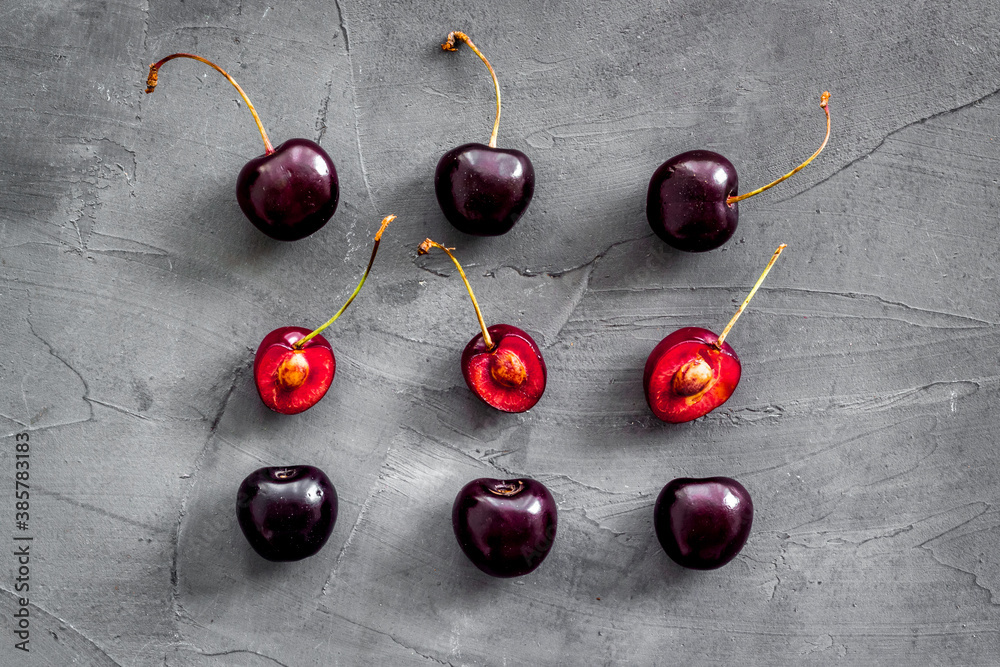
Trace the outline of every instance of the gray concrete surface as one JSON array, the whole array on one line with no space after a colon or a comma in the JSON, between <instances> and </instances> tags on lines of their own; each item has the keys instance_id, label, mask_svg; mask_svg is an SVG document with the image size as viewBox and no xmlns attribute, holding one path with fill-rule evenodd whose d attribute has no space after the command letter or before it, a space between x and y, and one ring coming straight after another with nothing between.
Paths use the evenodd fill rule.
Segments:
<instances>
[{"instance_id":1,"label":"gray concrete surface","mask_svg":"<svg viewBox=\"0 0 1000 667\"><path fill-rule=\"evenodd\" d=\"M0 424L0 664L198 667L352 665L1000 665L1000 557L998 183L1000 160L1000 6L987 0L962 3L778 2L404 2L221 0L7 0L0 9L0 184ZM293 245L271 242L246 223L233 197L236 173L262 147L245 109L221 76L189 60L165 66L156 95L142 94L147 64L174 51L195 51L230 69L254 101L275 143L299 135L321 141L337 164L343 188L340 210L323 231ZM651 235L643 214L647 181L658 163L685 149L711 147L735 162L744 191L783 172L814 150L823 130L818 95L831 92L834 134L827 151L793 180L742 205L741 227L724 249L697 255L675 252ZM445 55L436 47L451 28L466 30L494 62L505 96L499 144L528 152L539 176L535 200L515 230L498 240L463 237L444 222L434 198L431 175L441 153L462 142L486 140L492 120L492 92L482 64L467 50ZM559 538L542 568L519 580L491 580L463 558L450 529L454 492L474 476L532 475L549 485L560 504ZM730 339L744 362L744 380L725 407L691 424L670 427L651 417L641 393L641 368L654 343L680 325L721 329L779 242L790 246ZM270 565L251 552L233 520L239 480L262 464L311 463L327 471L340 493L341 516L325 550L300 564ZM758 510L748 545L733 563L714 572L686 572L665 558L651 530L652 504L660 488L674 476L735 476L750 490ZM254 349L266 332L282 324L319 325L355 285L380 217L396 212L368 287L330 334L339 364L333 389L317 407L293 418L267 412L256 396L249 370ZM458 354L477 327L463 287L445 258L414 253L425 235L458 247L490 322L517 323L537 338L549 366L549 386L541 403L524 415L498 414L471 397L458 370ZM17 573L12 536L30 534L30 655L16 649ZM15 530L15 441L20 432L30 435L30 531Z\"/></svg>"}]
</instances>

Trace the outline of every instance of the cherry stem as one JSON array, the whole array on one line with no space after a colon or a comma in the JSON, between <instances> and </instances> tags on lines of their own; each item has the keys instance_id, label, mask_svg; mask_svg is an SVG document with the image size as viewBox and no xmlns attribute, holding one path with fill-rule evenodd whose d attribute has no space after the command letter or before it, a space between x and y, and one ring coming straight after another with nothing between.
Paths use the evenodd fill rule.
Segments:
<instances>
[{"instance_id":1,"label":"cherry stem","mask_svg":"<svg viewBox=\"0 0 1000 667\"><path fill-rule=\"evenodd\" d=\"M292 345L293 349L302 349L307 342L331 325L339 318L352 302L358 294L364 285L373 265L380 243L381 237L387 226L397 217L394 215L389 215L382 220L380 228L374 238L374 243L370 259L363 275L359 283L345 303L335 315L325 323Z\"/></svg>"},{"instance_id":2,"label":"cherry stem","mask_svg":"<svg viewBox=\"0 0 1000 667\"><path fill-rule=\"evenodd\" d=\"M145 91L148 95L154 91L158 82L158 72L160 67L167 62L176 58L190 58L208 65L220 73L235 87L250 111L255 121L263 140L265 147L265 154L272 154L274 150L261 121L253 105L239 84L224 70L213 62L196 55L185 53L174 53L149 66L149 73L147 79L147 87Z\"/></svg>"},{"instance_id":3,"label":"cherry stem","mask_svg":"<svg viewBox=\"0 0 1000 667\"><path fill-rule=\"evenodd\" d=\"M807 159L793 170L768 184L750 192L741 195L728 197L726 203L730 205L758 194L778 184L794 175L805 167L822 152L826 145L830 136L831 122L828 104L830 93L826 90L821 96L821 101L820 105L826 115L826 135L820 147Z\"/></svg>"},{"instance_id":4,"label":"cherry stem","mask_svg":"<svg viewBox=\"0 0 1000 667\"><path fill-rule=\"evenodd\" d=\"M715 349L721 350L726 337L753 297L763 282L778 258L782 251L786 248L786 244L782 244L776 249L769 262L749 293L714 344Z\"/></svg>"},{"instance_id":5,"label":"cherry stem","mask_svg":"<svg viewBox=\"0 0 1000 667\"><path fill-rule=\"evenodd\" d=\"M501 110L501 96L498 81L494 70L489 61L465 33L458 31L450 32L445 43L441 45L443 50L450 51L456 51L457 47L454 40L458 39L469 46L477 56L481 59L488 69L492 78L495 90L496 98L496 117L492 133L488 145L491 149L496 147Z\"/></svg>"},{"instance_id":6,"label":"cherry stem","mask_svg":"<svg viewBox=\"0 0 1000 667\"><path fill-rule=\"evenodd\" d=\"M419 255L428 254L430 247L435 247L445 252L451 259L457 268L470 296L477 315L478 320L482 330L484 342L488 350L493 350L495 346L489 334L473 291L465 273L461 265L452 253L453 248L448 248L428 238L419 246L418 251Z\"/></svg>"}]
</instances>

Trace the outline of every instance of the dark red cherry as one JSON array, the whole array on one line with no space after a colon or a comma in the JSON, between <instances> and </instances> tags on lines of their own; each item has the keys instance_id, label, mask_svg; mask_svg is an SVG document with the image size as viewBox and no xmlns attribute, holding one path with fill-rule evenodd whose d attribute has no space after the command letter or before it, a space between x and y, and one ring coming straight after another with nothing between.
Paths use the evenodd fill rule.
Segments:
<instances>
[{"instance_id":1,"label":"dark red cherry","mask_svg":"<svg viewBox=\"0 0 1000 667\"><path fill-rule=\"evenodd\" d=\"M445 154L438 163L435 175L435 191L442 211L453 226L464 233L481 236L490 236L503 234L510 230L526 209L533 195L535 178L533 166L525 154L517 150L493 148L478 143L470 143L456 148Z\"/></svg>"},{"instance_id":2,"label":"dark red cherry","mask_svg":"<svg viewBox=\"0 0 1000 667\"><path fill-rule=\"evenodd\" d=\"M260 230L274 239L285 241L297 240L313 233L325 225L335 212L339 201L339 181L333 162L321 146L307 139L297 138L286 141L269 153L250 160L242 169L237 180L237 200L246 217Z\"/></svg>"},{"instance_id":3,"label":"dark red cherry","mask_svg":"<svg viewBox=\"0 0 1000 667\"><path fill-rule=\"evenodd\" d=\"M383 232L395 216L391 215L385 218L375 236L373 250L367 267L357 287L339 311L322 326L314 330L291 326L281 327L270 332L258 346L253 367L255 384L262 401L271 409L282 414L295 414L305 411L321 400L331 386L337 363L330 344L320 333L335 322L359 293L367 278L374 262Z\"/></svg>"},{"instance_id":4,"label":"dark red cherry","mask_svg":"<svg viewBox=\"0 0 1000 667\"><path fill-rule=\"evenodd\" d=\"M286 326L271 331L259 345L254 359L253 370L256 387L262 400L270 409L283 414L297 414L315 405L328 391L335 374L336 362L330 343L320 335L315 336L300 348L294 346L312 331L308 328Z\"/></svg>"},{"instance_id":5,"label":"dark red cherry","mask_svg":"<svg viewBox=\"0 0 1000 667\"><path fill-rule=\"evenodd\" d=\"M470 284L461 265L448 248L428 238L419 247L418 254L426 254L433 246L445 252L456 266L471 298L482 331L466 345L461 358L461 370L468 386L482 400L493 407L506 412L523 412L534 406L544 392L547 373L546 366L538 346L528 334L519 328L505 324L486 326Z\"/></svg>"},{"instance_id":6,"label":"dark red cherry","mask_svg":"<svg viewBox=\"0 0 1000 667\"><path fill-rule=\"evenodd\" d=\"M680 250L699 252L717 248L727 241L735 231L738 220L738 203L728 204L726 199L738 193L738 178L734 167L728 159L712 151L694 150L676 156L663 163L654 173L649 185L647 200L647 218L653 231L668 244Z\"/></svg>"},{"instance_id":7,"label":"dark red cherry","mask_svg":"<svg viewBox=\"0 0 1000 667\"><path fill-rule=\"evenodd\" d=\"M543 394L546 383L546 367L538 346L528 334L519 328L504 323L488 327L488 332L493 342L493 349L488 348L481 333L477 334L464 349L461 359L462 372L468 387L482 400L493 407L502 411L514 413L524 412L534 406Z\"/></svg>"},{"instance_id":8,"label":"dark red cherry","mask_svg":"<svg viewBox=\"0 0 1000 667\"><path fill-rule=\"evenodd\" d=\"M735 168L729 160L717 153L705 150L692 150L670 158L656 169L650 181L647 193L646 215L649 225L658 236L671 246L683 251L700 252L714 249L725 243L734 233L738 222L738 202L760 193L785 180L805 167L824 149L830 135L829 92L824 92L821 97L821 105L827 120L826 136L816 152L793 170L772 182L746 194L738 195L738 178Z\"/></svg>"},{"instance_id":9,"label":"dark red cherry","mask_svg":"<svg viewBox=\"0 0 1000 667\"><path fill-rule=\"evenodd\" d=\"M738 356L725 339L786 246L782 244L776 250L763 272L722 333L718 336L709 330L696 327L686 327L673 332L658 343L647 358L643 376L643 386L648 406L658 418L669 423L680 423L690 421L702 416L724 403L734 392L741 378L741 365Z\"/></svg>"},{"instance_id":10,"label":"dark red cherry","mask_svg":"<svg viewBox=\"0 0 1000 667\"><path fill-rule=\"evenodd\" d=\"M452 521L455 534L461 548L466 555L480 570L494 577L514 577L528 574L539 566L553 546L557 528L557 514L556 503L548 489L540 482L530 479L501 480L482 478L471 481L460 490L453 505Z\"/></svg>"},{"instance_id":11,"label":"dark red cherry","mask_svg":"<svg viewBox=\"0 0 1000 667\"><path fill-rule=\"evenodd\" d=\"M244 534L253 549L262 557L271 561L295 561L314 555L324 546L332 532L337 517L338 501L334 486L324 472L312 466L267 467L256 470L243 480L239 488L237 499L237 520Z\"/></svg>"},{"instance_id":12,"label":"dark red cherry","mask_svg":"<svg viewBox=\"0 0 1000 667\"><path fill-rule=\"evenodd\" d=\"M723 476L702 479L682 478L672 480L661 490L654 507L654 528L660 544L669 557L683 567L704 570L715 569L731 561L744 546L751 530L753 515L753 505L748 491L737 481Z\"/></svg>"},{"instance_id":13,"label":"dark red cherry","mask_svg":"<svg viewBox=\"0 0 1000 667\"><path fill-rule=\"evenodd\" d=\"M450 150L440 160L435 171L435 192L442 211L451 224L464 233L481 236L492 236L504 234L512 228L528 206L534 193L535 179L533 165L526 155L518 150L496 148L501 108L500 88L494 71L489 62L466 34L455 31L450 33L442 48L449 51L457 51L456 40L466 43L485 64L491 74L496 94L496 118L488 145L469 143Z\"/></svg>"},{"instance_id":14,"label":"dark red cherry","mask_svg":"<svg viewBox=\"0 0 1000 667\"><path fill-rule=\"evenodd\" d=\"M741 376L741 366L738 356L728 343L723 343L721 349L716 347L717 335L705 329L694 327L687 327L675 331L662 340L649 355L644 369L643 384L647 402L658 419L671 423L682 423L701 417L725 402L735 390Z\"/></svg>"},{"instance_id":15,"label":"dark red cherry","mask_svg":"<svg viewBox=\"0 0 1000 667\"><path fill-rule=\"evenodd\" d=\"M159 68L174 58L190 58L206 64L219 72L236 88L252 115L264 142L265 154L248 161L237 178L237 199L241 209L253 225L272 238L284 241L296 240L312 234L326 224L336 210L339 199L339 181L333 162L323 148L308 139L291 139L273 148L256 110L242 89L230 75L217 65L199 56L183 53L175 53L150 65L146 93L153 93L157 84Z\"/></svg>"}]
</instances>

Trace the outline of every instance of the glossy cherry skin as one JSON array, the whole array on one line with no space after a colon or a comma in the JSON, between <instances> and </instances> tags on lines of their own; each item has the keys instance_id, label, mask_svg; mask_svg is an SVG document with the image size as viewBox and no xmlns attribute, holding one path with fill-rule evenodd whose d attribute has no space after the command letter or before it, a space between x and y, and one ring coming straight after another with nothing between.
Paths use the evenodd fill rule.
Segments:
<instances>
[{"instance_id":1,"label":"glossy cherry skin","mask_svg":"<svg viewBox=\"0 0 1000 667\"><path fill-rule=\"evenodd\" d=\"M435 191L442 211L454 227L467 234L482 236L500 235L509 231L525 211L533 196L535 181L533 165L525 154L517 150L493 148L475 142L457 147L445 154L438 163L435 175Z\"/></svg>"},{"instance_id":2,"label":"glossy cherry skin","mask_svg":"<svg viewBox=\"0 0 1000 667\"><path fill-rule=\"evenodd\" d=\"M727 204L727 197L736 195L738 191L738 180L735 168L729 160L719 154L704 150L692 150L670 158L657 169L650 180L647 197L647 219L654 232L669 245L683 251L699 252L711 250L724 244L734 233L738 223L738 203Z\"/></svg>"},{"instance_id":3,"label":"glossy cherry skin","mask_svg":"<svg viewBox=\"0 0 1000 667\"><path fill-rule=\"evenodd\" d=\"M237 180L237 200L246 217L265 234L277 240L290 241L301 239L320 229L334 215L339 199L339 181L333 162L321 146L307 139L295 138L280 144L273 152L250 160L242 169Z\"/></svg>"},{"instance_id":4,"label":"glossy cherry skin","mask_svg":"<svg viewBox=\"0 0 1000 667\"><path fill-rule=\"evenodd\" d=\"M323 547L332 532L337 517L338 501L334 486L324 472L310 465L280 467L265 467L252 472L240 485L237 497L237 520L246 538L255 551L269 561L295 561L314 555Z\"/></svg>"},{"instance_id":5,"label":"glossy cherry skin","mask_svg":"<svg viewBox=\"0 0 1000 667\"><path fill-rule=\"evenodd\" d=\"M544 485L532 479L501 480L482 478L467 483L458 494L453 506L452 521L457 540L464 553L480 570L494 577L515 577L529 573L539 566L553 546L557 528L557 512L555 500Z\"/></svg>"},{"instance_id":6,"label":"glossy cherry skin","mask_svg":"<svg viewBox=\"0 0 1000 667\"><path fill-rule=\"evenodd\" d=\"M487 349L482 333L477 334L467 345L462 354L461 365L463 375L470 390L486 403L499 410L514 413L524 412L536 404L544 392L547 374L546 366L538 346L526 332L512 325L498 324L487 328L495 347L491 350Z\"/></svg>"},{"instance_id":7,"label":"glossy cherry skin","mask_svg":"<svg viewBox=\"0 0 1000 667\"><path fill-rule=\"evenodd\" d=\"M331 385L335 373L336 363L330 343L321 335L317 335L305 344L302 350L295 350L292 345L311 333L310 329L299 327L281 327L270 332L260 344L255 355L253 368L256 387L262 400L270 409L283 414L297 414L315 405L325 394Z\"/></svg>"},{"instance_id":8,"label":"glossy cherry skin","mask_svg":"<svg viewBox=\"0 0 1000 667\"><path fill-rule=\"evenodd\" d=\"M741 377L741 365L738 357L730 345L724 342L720 351L714 345L719 336L708 330L695 327L686 327L673 332L656 345L648 357L644 370L643 385L647 402L650 408L659 419L672 423L682 423L701 417L725 402L735 390ZM697 385L685 391L678 373L682 374L693 365L700 366L708 376L706 384L700 390Z\"/></svg>"},{"instance_id":9,"label":"glossy cherry skin","mask_svg":"<svg viewBox=\"0 0 1000 667\"><path fill-rule=\"evenodd\" d=\"M672 480L661 490L654 507L654 528L659 541L668 556L683 567L705 570L721 567L733 559L743 547L750 533L753 517L753 505L748 491L737 481L723 476L702 479L682 478Z\"/></svg>"}]
</instances>

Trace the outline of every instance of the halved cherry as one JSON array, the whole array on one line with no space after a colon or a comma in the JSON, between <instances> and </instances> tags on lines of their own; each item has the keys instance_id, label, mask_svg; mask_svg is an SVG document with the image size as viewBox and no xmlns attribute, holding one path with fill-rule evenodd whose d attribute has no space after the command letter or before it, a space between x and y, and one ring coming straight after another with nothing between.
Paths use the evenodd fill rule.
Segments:
<instances>
[{"instance_id":1,"label":"halved cherry","mask_svg":"<svg viewBox=\"0 0 1000 667\"><path fill-rule=\"evenodd\" d=\"M494 344L493 350L489 349L481 333L476 335L468 344L462 354L461 363L464 378L470 389L483 400L493 407L506 412L523 412L529 409L539 400L545 388L547 369L538 346L528 334L519 328L505 324L491 325L487 330Z\"/></svg>"},{"instance_id":2,"label":"halved cherry","mask_svg":"<svg viewBox=\"0 0 1000 667\"><path fill-rule=\"evenodd\" d=\"M741 366L738 356L727 342L717 349L718 336L709 330L695 327L686 327L675 331L661 341L653 350L646 362L643 381L647 401L654 414L660 419L672 423L681 423L703 416L723 403L732 395L741 377Z\"/></svg>"},{"instance_id":3,"label":"halved cherry","mask_svg":"<svg viewBox=\"0 0 1000 667\"><path fill-rule=\"evenodd\" d=\"M644 370L643 385L647 403L658 418L669 423L682 423L701 417L722 404L733 394L741 378L740 360L725 338L760 286L786 245L782 244L777 248L763 273L719 337L704 328L686 327L675 331L659 342L648 357Z\"/></svg>"},{"instance_id":4,"label":"halved cherry","mask_svg":"<svg viewBox=\"0 0 1000 667\"><path fill-rule=\"evenodd\" d=\"M254 375L259 395L268 408L284 414L297 414L316 404L325 395L332 383L336 367L335 357L330 344L324 337L317 335L299 348L295 346L312 331L304 327L286 326L271 331L259 345L254 361Z\"/></svg>"},{"instance_id":5,"label":"halved cherry","mask_svg":"<svg viewBox=\"0 0 1000 667\"><path fill-rule=\"evenodd\" d=\"M547 369L538 346L526 332L514 326L505 324L486 326L470 284L462 267L450 249L428 238L419 247L418 254L426 254L432 246L441 249L449 256L457 268L470 296L482 331L467 344L461 358L462 374L468 386L481 400L501 411L517 413L526 411L535 405L541 397L545 389Z\"/></svg>"},{"instance_id":6,"label":"halved cherry","mask_svg":"<svg viewBox=\"0 0 1000 667\"><path fill-rule=\"evenodd\" d=\"M397 216L391 215L383 219L381 226L375 236L373 250L367 267L359 283L347 301L333 317L316 330L292 326L281 327L270 332L259 345L254 360L254 377L258 392L265 405L274 411L285 414L296 414L304 411L316 404L325 394L331 385L335 372L336 364L331 345L320 333L336 321L359 293L370 272L376 256L382 234L388 225Z\"/></svg>"}]
</instances>

